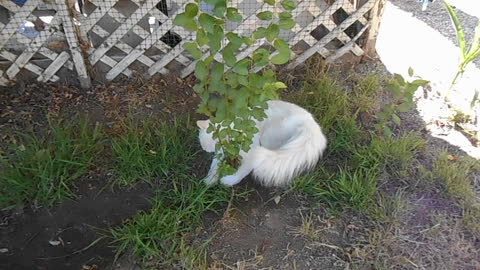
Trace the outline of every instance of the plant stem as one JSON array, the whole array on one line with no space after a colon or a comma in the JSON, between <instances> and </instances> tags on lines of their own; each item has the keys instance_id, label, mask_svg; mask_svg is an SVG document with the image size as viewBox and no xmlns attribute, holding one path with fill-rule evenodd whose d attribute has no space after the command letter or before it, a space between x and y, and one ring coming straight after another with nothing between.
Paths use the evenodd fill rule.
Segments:
<instances>
[{"instance_id":1,"label":"plant stem","mask_svg":"<svg viewBox=\"0 0 480 270\"><path fill-rule=\"evenodd\" d=\"M452 81L452 82L445 95L445 101L449 101L449 97L451 93L451 91L456 82L458 78L463 72L463 70L458 70L453 80Z\"/></svg>"}]
</instances>

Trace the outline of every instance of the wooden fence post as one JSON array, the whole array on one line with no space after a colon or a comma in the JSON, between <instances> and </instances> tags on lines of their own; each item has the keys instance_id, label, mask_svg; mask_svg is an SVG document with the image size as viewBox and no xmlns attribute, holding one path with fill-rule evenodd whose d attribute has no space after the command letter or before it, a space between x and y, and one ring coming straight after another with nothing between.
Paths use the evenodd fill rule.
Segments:
<instances>
[{"instance_id":1,"label":"wooden fence post","mask_svg":"<svg viewBox=\"0 0 480 270\"><path fill-rule=\"evenodd\" d=\"M69 0L56 0L56 3L59 10L58 11L60 15L63 22L63 26L67 41L69 45L72 57L78 77L78 79L82 88L91 88L91 81L86 68L86 64L79 43L79 36L75 25L74 24L74 18L71 14L74 12L68 9L71 8Z\"/></svg>"},{"instance_id":2,"label":"wooden fence post","mask_svg":"<svg viewBox=\"0 0 480 270\"><path fill-rule=\"evenodd\" d=\"M376 53L375 47L379 29L381 22L381 20L385 6L386 0L377 0L377 2L373 8L370 12L371 20L371 25L369 31L368 29L367 37L364 48L365 55L369 57L374 57Z\"/></svg>"}]
</instances>

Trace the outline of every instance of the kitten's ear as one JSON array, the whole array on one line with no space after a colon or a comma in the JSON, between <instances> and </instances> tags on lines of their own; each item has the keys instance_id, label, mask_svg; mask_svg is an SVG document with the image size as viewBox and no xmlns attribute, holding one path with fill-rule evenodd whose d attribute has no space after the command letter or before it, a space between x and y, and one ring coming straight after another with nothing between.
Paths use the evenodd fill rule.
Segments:
<instances>
[{"instance_id":1,"label":"kitten's ear","mask_svg":"<svg viewBox=\"0 0 480 270\"><path fill-rule=\"evenodd\" d=\"M207 129L209 125L209 120L199 120L196 122L198 127L201 129Z\"/></svg>"}]
</instances>

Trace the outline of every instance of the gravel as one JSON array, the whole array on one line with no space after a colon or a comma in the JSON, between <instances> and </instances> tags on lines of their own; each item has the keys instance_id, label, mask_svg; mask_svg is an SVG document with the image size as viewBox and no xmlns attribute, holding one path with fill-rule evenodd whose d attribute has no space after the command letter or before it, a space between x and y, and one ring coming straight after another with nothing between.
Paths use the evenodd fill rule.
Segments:
<instances>
[{"instance_id":1,"label":"gravel","mask_svg":"<svg viewBox=\"0 0 480 270\"><path fill-rule=\"evenodd\" d=\"M428 5L427 11L422 11L421 6L423 5L416 0L387 0L404 11L411 12L413 17L418 19L440 32L444 36L457 45L456 32L451 21L448 13L443 4L444 1L438 0ZM477 23L479 19L464 12L451 4L455 11L460 21L468 44L470 44L470 42L473 37ZM480 68L480 58L477 58L473 63ZM477 0L461 0L464 1L479 1ZM436 48L432 48L433 51Z\"/></svg>"}]
</instances>

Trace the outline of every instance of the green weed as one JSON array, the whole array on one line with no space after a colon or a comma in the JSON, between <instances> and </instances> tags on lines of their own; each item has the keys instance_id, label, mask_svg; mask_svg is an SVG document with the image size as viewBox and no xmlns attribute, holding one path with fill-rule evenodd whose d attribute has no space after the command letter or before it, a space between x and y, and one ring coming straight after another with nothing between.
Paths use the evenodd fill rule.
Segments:
<instances>
[{"instance_id":1,"label":"green weed","mask_svg":"<svg viewBox=\"0 0 480 270\"><path fill-rule=\"evenodd\" d=\"M453 80L452 80L450 88L446 91L445 100L449 102L449 96L453 87L456 83L457 79L462 75L465 70L466 66L471 62L480 57L480 20L478 21L476 26L474 35L470 45L468 49L461 24L455 12L451 6L445 1L443 1L444 5L448 12L456 32L457 42L459 46L460 52L460 61L457 68L457 72Z\"/></svg>"},{"instance_id":2,"label":"green weed","mask_svg":"<svg viewBox=\"0 0 480 270\"><path fill-rule=\"evenodd\" d=\"M377 221L381 223L388 224L396 224L399 220L401 214L400 214L404 206L404 199L402 191L398 191L398 192L392 195L378 194L374 204L369 208L369 215Z\"/></svg>"},{"instance_id":3,"label":"green weed","mask_svg":"<svg viewBox=\"0 0 480 270\"><path fill-rule=\"evenodd\" d=\"M74 180L84 174L101 149L100 141L103 135L101 127L97 125L93 126L85 119L78 119L74 122L49 120L49 129L46 135L42 138L32 133L21 134L21 144L13 146L12 155L4 156L0 161L0 207L10 207L23 202L28 203L32 202L49 205L57 201L73 197L72 187L74 186Z\"/></svg>"},{"instance_id":4,"label":"green weed","mask_svg":"<svg viewBox=\"0 0 480 270\"><path fill-rule=\"evenodd\" d=\"M425 144L425 140L415 133L408 133L396 138L388 136L374 136L370 144L362 153L369 152L377 156L376 159L382 162L384 166L392 172L396 172L405 170L410 166L418 151L422 150ZM360 163L365 158L361 155L357 155L357 163Z\"/></svg>"},{"instance_id":5,"label":"green weed","mask_svg":"<svg viewBox=\"0 0 480 270\"><path fill-rule=\"evenodd\" d=\"M140 181L151 183L154 177L165 176L178 170L182 171L185 170L192 159L192 146L194 145L195 133L192 126L188 120L178 120L171 122L155 122L151 119L138 123L129 118L127 125L126 133L121 137L112 140L113 161L113 171L116 178L116 184L127 185L133 186Z\"/></svg>"},{"instance_id":6,"label":"green weed","mask_svg":"<svg viewBox=\"0 0 480 270\"><path fill-rule=\"evenodd\" d=\"M362 112L369 113L374 111L378 105L376 101L377 97L385 90L380 86L381 82L379 79L377 74L370 73L365 76L358 76L355 80L355 85L351 93L352 96L350 97L351 103L350 105L357 114Z\"/></svg>"},{"instance_id":7,"label":"green weed","mask_svg":"<svg viewBox=\"0 0 480 270\"><path fill-rule=\"evenodd\" d=\"M135 216L120 227L112 229L111 234L113 239L112 244L117 248L116 257L129 250L134 257L140 258L145 263L154 257L157 265L169 265L175 262L187 259L192 263L201 258L201 248L196 251L187 248L185 237L197 226L201 224L203 214L208 211L216 211L229 200L227 188L216 186L211 188L197 179L185 176L181 177L171 176L169 182L171 186L162 188L152 200L152 209L147 212L143 212ZM187 251L188 257L184 256Z\"/></svg>"},{"instance_id":8,"label":"green weed","mask_svg":"<svg viewBox=\"0 0 480 270\"><path fill-rule=\"evenodd\" d=\"M438 155L434 162L434 166L432 172L433 178L441 181L445 187L449 195L460 201L462 205L467 206L473 204L475 200L475 194L473 190L470 177L472 172L476 171L480 171L480 162L474 158L468 157L456 157L449 155L446 151Z\"/></svg>"}]
</instances>

